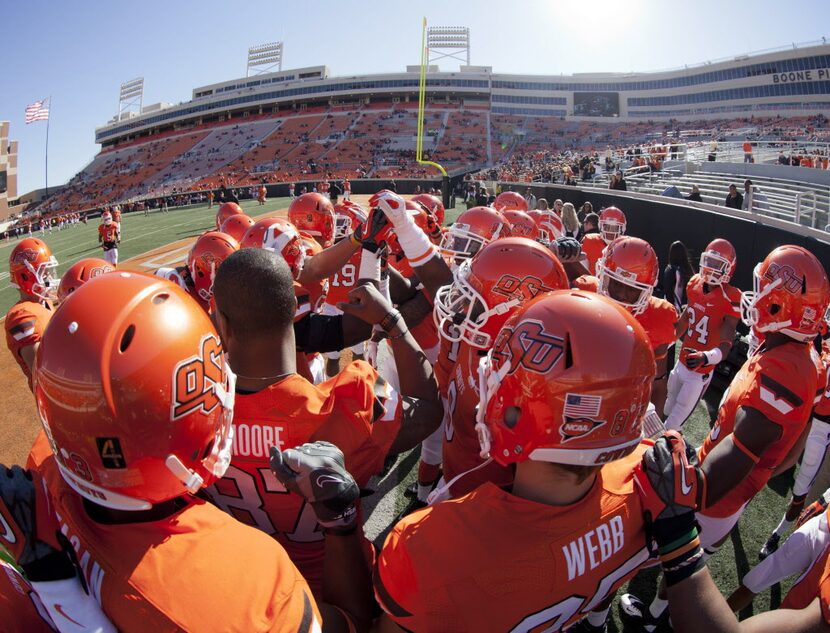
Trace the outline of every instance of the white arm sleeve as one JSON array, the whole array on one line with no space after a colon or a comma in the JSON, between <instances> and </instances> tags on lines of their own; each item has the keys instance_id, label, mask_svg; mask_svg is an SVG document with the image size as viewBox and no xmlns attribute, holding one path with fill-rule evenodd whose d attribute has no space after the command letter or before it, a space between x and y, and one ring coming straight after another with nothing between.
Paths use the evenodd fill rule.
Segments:
<instances>
[{"instance_id":1,"label":"white arm sleeve","mask_svg":"<svg viewBox=\"0 0 830 633\"><path fill-rule=\"evenodd\" d=\"M827 512L817 515L793 533L776 552L772 554L746 574L742 581L743 585L756 594L790 576L804 573L815 563L830 543L830 533L828 529Z\"/></svg>"},{"instance_id":2,"label":"white arm sleeve","mask_svg":"<svg viewBox=\"0 0 830 633\"><path fill-rule=\"evenodd\" d=\"M117 633L117 629L110 621L94 598L85 592L80 582L77 578L63 580L40 582L31 582L32 589L36 592L58 631L62 633L80 633L84 632L103 633Z\"/></svg>"}]
</instances>

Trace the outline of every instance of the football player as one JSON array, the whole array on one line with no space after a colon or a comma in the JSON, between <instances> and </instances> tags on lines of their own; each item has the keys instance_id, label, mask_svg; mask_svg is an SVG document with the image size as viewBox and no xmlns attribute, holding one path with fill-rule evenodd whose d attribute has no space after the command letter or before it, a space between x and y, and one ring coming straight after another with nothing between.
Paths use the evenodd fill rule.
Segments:
<instances>
[{"instance_id":1,"label":"football player","mask_svg":"<svg viewBox=\"0 0 830 633\"><path fill-rule=\"evenodd\" d=\"M587 258L587 267L590 274L597 275L597 263L600 259L607 245L626 233L626 217L621 209L611 206L602 210L599 215L599 233L589 233L582 238L582 248Z\"/></svg>"},{"instance_id":2,"label":"football player","mask_svg":"<svg viewBox=\"0 0 830 633\"><path fill-rule=\"evenodd\" d=\"M464 260L472 257L486 244L493 240L511 235L510 224L503 214L490 207L479 206L467 210L460 214L456 220L444 234L440 246L440 253L452 267L456 266Z\"/></svg>"},{"instance_id":3,"label":"football player","mask_svg":"<svg viewBox=\"0 0 830 633\"><path fill-rule=\"evenodd\" d=\"M305 193L294 199L289 206L287 214L288 219L301 233L305 233L311 236L324 248L330 247L334 243L335 220L335 212L331 201L321 193Z\"/></svg>"},{"instance_id":4,"label":"football player","mask_svg":"<svg viewBox=\"0 0 830 633\"><path fill-rule=\"evenodd\" d=\"M759 589L791 573L806 570L789 592L780 609L759 614L739 622L713 581L707 567L697 528L695 510L706 495L705 478L697 466L694 450L686 445L678 432L670 432L645 453L641 470L635 474L638 493L642 496L667 582L667 594L672 613L672 629L679 633L696 633L700 631L715 633L734 633L743 631L755 633L810 633L830 630L830 570L826 515L816 516L793 535L790 540L795 539L791 548L785 544L782 549L759 565L750 575L756 574ZM730 598L733 608L749 602L752 594L747 589L740 603L734 595Z\"/></svg>"},{"instance_id":5,"label":"football player","mask_svg":"<svg viewBox=\"0 0 830 633\"><path fill-rule=\"evenodd\" d=\"M215 219L215 230L220 231L223 223L230 217L234 215L245 215L244 212L238 204L234 202L226 202L221 205L217 211Z\"/></svg>"},{"instance_id":6,"label":"football player","mask_svg":"<svg viewBox=\"0 0 830 633\"><path fill-rule=\"evenodd\" d=\"M435 318L441 338L458 345L457 361L447 374L447 384L441 388L444 400L443 443L443 478L448 483L440 488L454 498L471 492L482 483L491 482L500 487L507 487L513 482L513 469L493 461L481 459L475 420L480 394L478 375L479 360L492 348L499 331L509 317L528 301L543 293L570 287L563 265L547 248L527 238L511 237L496 240L484 246L473 259L463 261L455 272L453 284L442 288L435 299Z\"/></svg>"},{"instance_id":7,"label":"football player","mask_svg":"<svg viewBox=\"0 0 830 633\"><path fill-rule=\"evenodd\" d=\"M107 262L98 258L85 258L78 261L69 268L61 278L57 290L57 298L58 302L63 303L72 292L91 279L115 270L116 269Z\"/></svg>"},{"instance_id":8,"label":"football player","mask_svg":"<svg viewBox=\"0 0 830 633\"><path fill-rule=\"evenodd\" d=\"M802 512L805 501L824 461L827 448L830 443L830 345L830 339L823 339L822 344L822 354L817 360L819 371L819 390L813 410L809 433L805 445L803 454L793 486L792 495L789 505L784 515L759 552L759 558L763 560L777 549L780 539Z\"/></svg>"},{"instance_id":9,"label":"football player","mask_svg":"<svg viewBox=\"0 0 830 633\"><path fill-rule=\"evenodd\" d=\"M509 209L500 211L510 224L510 232L512 236L525 237L534 240L538 240L540 236L540 230L533 218L525 211Z\"/></svg>"},{"instance_id":10,"label":"football player","mask_svg":"<svg viewBox=\"0 0 830 633\"><path fill-rule=\"evenodd\" d=\"M342 268L329 278L329 287L320 314L335 316L343 313L336 304L348 301L348 294L357 284L362 250L356 249L348 261ZM335 244L343 240L348 240L349 236L365 224L367 217L365 210L358 204L345 200L335 206ZM327 352L326 375L332 377L339 372L339 363L341 350ZM351 347L352 360L362 360L365 352L365 343L361 341Z\"/></svg>"},{"instance_id":11,"label":"football player","mask_svg":"<svg viewBox=\"0 0 830 633\"><path fill-rule=\"evenodd\" d=\"M707 556L714 554L739 520L745 507L773 475L792 467L802 451L818 386L818 377L811 350L830 300L830 285L825 271L816 257L802 247L787 245L774 249L754 270L754 291L742 293L742 320L766 337L764 342L737 373L721 401L717 420L699 452L701 467L706 476L706 495L697 514L700 531L700 542ZM623 595L621 605L627 617L642 626L653 627L668 617L665 593L661 591L647 609L637 597L630 594Z\"/></svg>"},{"instance_id":12,"label":"football player","mask_svg":"<svg viewBox=\"0 0 830 633\"><path fill-rule=\"evenodd\" d=\"M700 272L692 277L687 284L687 305L682 317L684 332L679 359L669 375L664 412L666 428L680 430L704 394L712 378L714 369L728 354L731 348L740 314L740 291L728 283L735 270L736 256L734 248L727 240L718 238L709 243L700 258Z\"/></svg>"},{"instance_id":13,"label":"football player","mask_svg":"<svg viewBox=\"0 0 830 633\"><path fill-rule=\"evenodd\" d=\"M629 579L648 558L641 505L633 489L632 472L640 461L642 424L656 367L645 331L625 309L596 294L567 290L542 294L519 309L499 332L492 350L482 359L480 407L477 425L482 451L503 466L515 465L515 478L510 492L488 483L461 498L428 507L405 518L392 529L378 558L375 576L375 594L384 611L379 631L562 630L577 621Z\"/></svg>"},{"instance_id":14,"label":"football player","mask_svg":"<svg viewBox=\"0 0 830 633\"><path fill-rule=\"evenodd\" d=\"M501 212L512 210L522 211L524 212L528 211L528 205L527 201L519 192L507 191L499 194L495 199L492 207Z\"/></svg>"},{"instance_id":15,"label":"football player","mask_svg":"<svg viewBox=\"0 0 830 633\"><path fill-rule=\"evenodd\" d=\"M657 373L652 391L652 401L656 400L664 390L667 371L667 358L669 347L674 344L683 328L673 305L667 301L653 296L653 289L659 273L658 259L653 249L645 240L624 235L610 242L597 264L598 277L585 275L575 280L574 287L585 290L592 290L615 301L630 311L645 329L651 342L656 361ZM649 421L654 419L650 414ZM650 429L650 436L654 429Z\"/></svg>"},{"instance_id":16,"label":"football player","mask_svg":"<svg viewBox=\"0 0 830 633\"><path fill-rule=\"evenodd\" d=\"M233 214L224 221L221 226L220 231L231 236L239 242L241 243L242 239L247 231L255 222L254 220L245 214Z\"/></svg>"},{"instance_id":17,"label":"football player","mask_svg":"<svg viewBox=\"0 0 830 633\"><path fill-rule=\"evenodd\" d=\"M431 368L400 317L372 286L360 286L350 291L349 302L338 305L347 314L377 325L389 336L397 365L408 368L400 376L400 392L396 391L367 364L360 361L350 364L334 378L316 386L297 374L293 319L296 305L293 276L284 261L273 250L244 248L230 256L219 269L214 286L217 324L228 354L228 359L238 378L232 449L235 462L208 492L215 505L281 542L317 594L323 582L324 540L312 509L297 495L287 494L268 471L269 449L296 446L307 441L326 440L336 444L345 454L346 463L361 485L382 469L386 455L412 448L438 427L442 413Z\"/></svg>"},{"instance_id":18,"label":"football player","mask_svg":"<svg viewBox=\"0 0 830 633\"><path fill-rule=\"evenodd\" d=\"M98 228L98 241L101 245L103 250L103 258L114 267L117 267L118 259L118 243L120 243L120 234L109 211L105 211L101 217L102 222Z\"/></svg>"},{"instance_id":19,"label":"football player","mask_svg":"<svg viewBox=\"0 0 830 633\"><path fill-rule=\"evenodd\" d=\"M25 238L15 245L9 256L9 270L10 284L19 290L19 299L8 312L5 319L6 342L7 346L26 377L30 388L32 387L32 369L36 352L40 344L42 336L51 317L53 308L51 301L57 282L52 276L58 264L49 247L38 238Z\"/></svg>"},{"instance_id":20,"label":"football player","mask_svg":"<svg viewBox=\"0 0 830 633\"><path fill-rule=\"evenodd\" d=\"M319 628L320 616L308 586L278 543L240 523L194 495L222 475L228 466L232 442L233 378L225 364L222 345L208 317L184 291L162 279L133 273L105 274L79 287L55 315L37 358L35 396L45 436L32 450L30 492L70 543L91 596L118 630L227 630L229 624L244 630L297 631ZM12 513L26 512L27 504L11 504ZM31 517L18 525L43 525Z\"/></svg>"},{"instance_id":21,"label":"football player","mask_svg":"<svg viewBox=\"0 0 830 633\"><path fill-rule=\"evenodd\" d=\"M202 234L194 243L188 255L185 265L174 268L160 268L154 274L174 283L190 294L208 314L211 310L212 288L216 272L220 264L231 254L240 248L239 243L230 235L217 231L209 231Z\"/></svg>"}]
</instances>

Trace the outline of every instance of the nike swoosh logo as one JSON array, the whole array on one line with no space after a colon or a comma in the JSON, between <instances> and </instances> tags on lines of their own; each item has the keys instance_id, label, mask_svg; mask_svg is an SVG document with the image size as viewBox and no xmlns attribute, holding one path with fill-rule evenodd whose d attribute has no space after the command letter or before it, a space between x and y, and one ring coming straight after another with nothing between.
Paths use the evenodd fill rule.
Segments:
<instances>
[{"instance_id":1,"label":"nike swoosh logo","mask_svg":"<svg viewBox=\"0 0 830 633\"><path fill-rule=\"evenodd\" d=\"M342 479L336 476L330 475L321 475L316 479L316 483L317 487L323 487L324 484L331 483L339 484L342 483Z\"/></svg>"},{"instance_id":2,"label":"nike swoosh logo","mask_svg":"<svg viewBox=\"0 0 830 633\"><path fill-rule=\"evenodd\" d=\"M681 491L684 496L690 494L692 487L686 480L686 470L684 467L681 471Z\"/></svg>"},{"instance_id":3,"label":"nike swoosh logo","mask_svg":"<svg viewBox=\"0 0 830 633\"><path fill-rule=\"evenodd\" d=\"M78 622L65 613L61 604L55 604L54 609L63 617L80 627L82 625Z\"/></svg>"}]
</instances>

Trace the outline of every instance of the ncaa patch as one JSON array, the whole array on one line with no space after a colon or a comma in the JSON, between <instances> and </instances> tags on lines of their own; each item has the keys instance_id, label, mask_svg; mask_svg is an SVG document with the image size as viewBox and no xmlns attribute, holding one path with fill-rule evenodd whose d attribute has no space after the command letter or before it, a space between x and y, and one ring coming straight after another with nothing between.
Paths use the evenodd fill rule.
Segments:
<instances>
[{"instance_id":1,"label":"ncaa patch","mask_svg":"<svg viewBox=\"0 0 830 633\"><path fill-rule=\"evenodd\" d=\"M568 441L585 437L592 433L592 432L606 423L606 420L595 420L587 417L575 418L571 418L565 417L563 423L560 427L560 433L563 443Z\"/></svg>"}]
</instances>

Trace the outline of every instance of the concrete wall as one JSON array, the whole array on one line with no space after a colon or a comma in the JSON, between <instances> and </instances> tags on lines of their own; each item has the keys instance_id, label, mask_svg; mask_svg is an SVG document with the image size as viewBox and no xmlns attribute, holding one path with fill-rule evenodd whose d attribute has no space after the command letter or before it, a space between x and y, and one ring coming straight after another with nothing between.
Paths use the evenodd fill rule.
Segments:
<instances>
[{"instance_id":1,"label":"concrete wall","mask_svg":"<svg viewBox=\"0 0 830 633\"><path fill-rule=\"evenodd\" d=\"M830 187L830 170L824 170L812 168L753 163L740 163L710 162L702 162L698 167L697 171L735 174L752 178L752 176L785 179L822 185Z\"/></svg>"}]
</instances>

